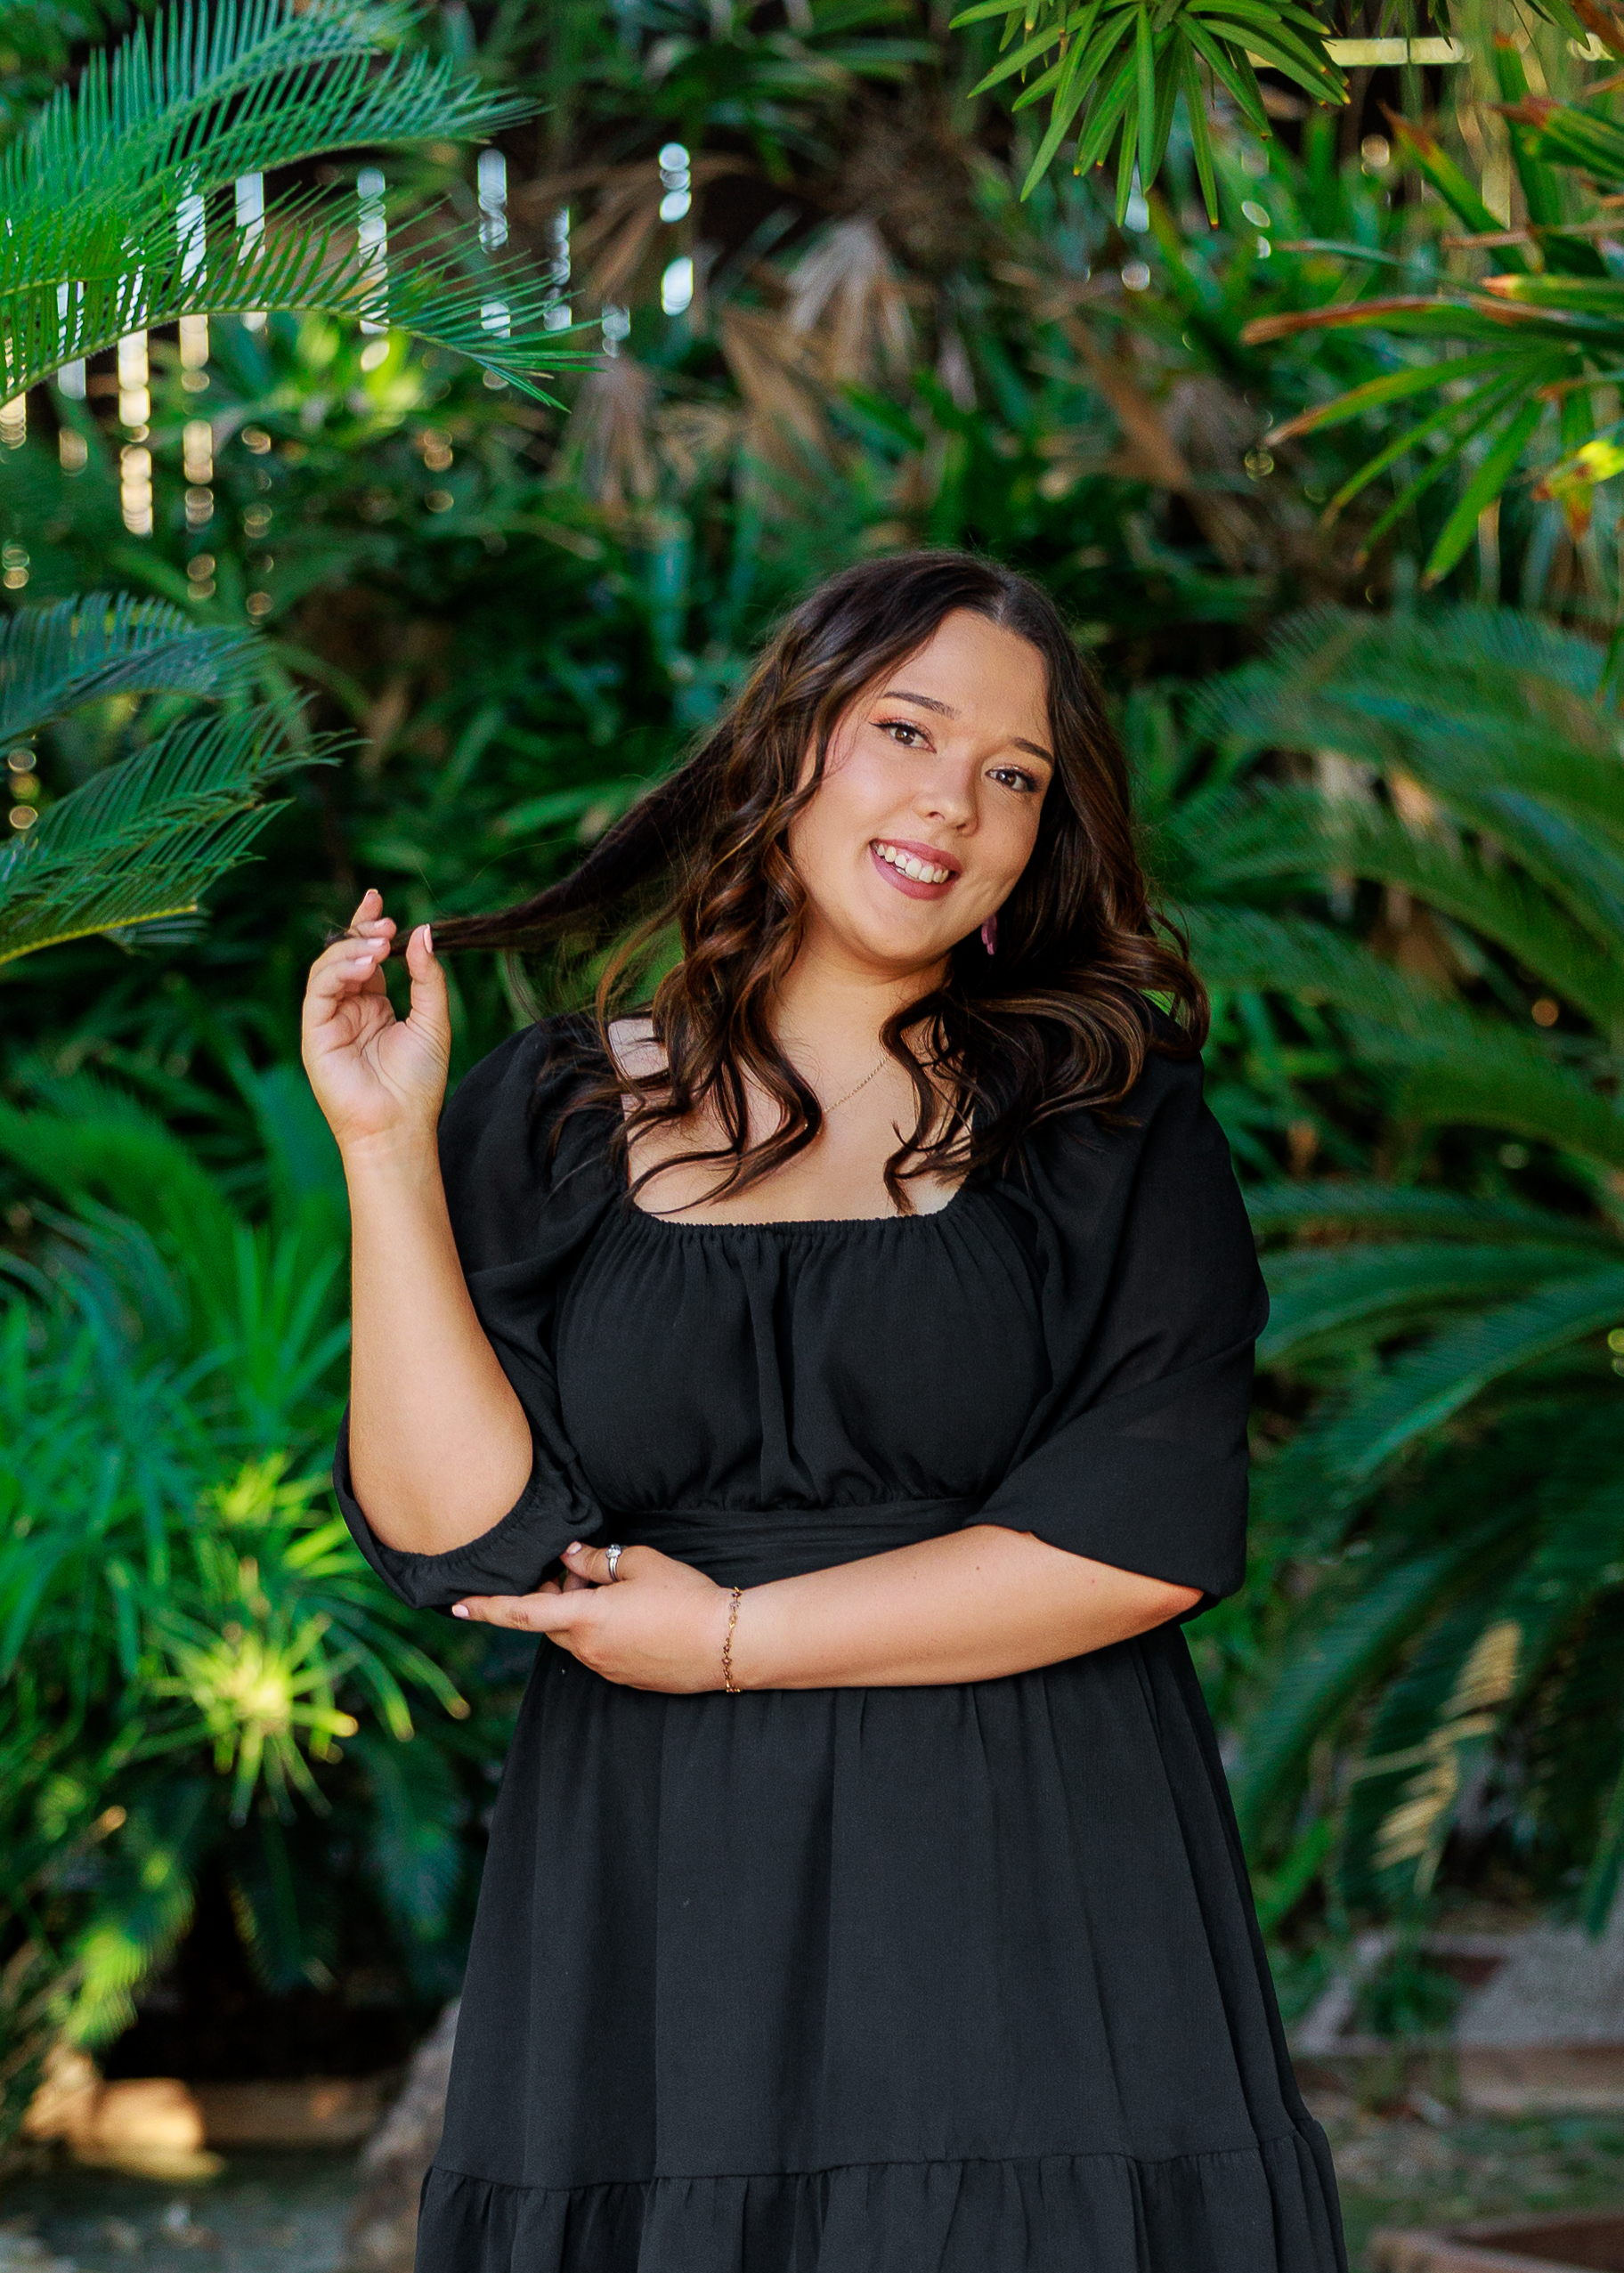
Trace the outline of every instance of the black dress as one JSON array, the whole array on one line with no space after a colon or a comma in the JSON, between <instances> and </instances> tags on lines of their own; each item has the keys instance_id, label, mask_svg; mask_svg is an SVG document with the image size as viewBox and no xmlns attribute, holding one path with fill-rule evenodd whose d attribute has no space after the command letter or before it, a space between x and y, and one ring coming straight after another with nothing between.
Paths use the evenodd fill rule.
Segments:
<instances>
[{"instance_id":1,"label":"black dress","mask_svg":"<svg viewBox=\"0 0 1624 2273\"><path fill-rule=\"evenodd\" d=\"M665 1696L612 1684L542 1643L517 1726L490 1840L442 2145L425 2186L418 2273L1335 2273L1344 2265L1329 2154L1292 2080L1210 1723L1177 1625L1041 1671L961 1685ZM1242 1581L1251 1349L1267 1305L1222 1134L1202 1101L1199 1066L1152 1058L1117 1132L1077 1115L1028 1141L1022 1176L966 1187L938 1214L880 1221L712 1226L659 1221L628 1206L608 1155L613 1107L558 1115L590 1043L556 1025L516 1036L466 1077L443 1117L441 1148L453 1225L478 1313L532 1422L536 1465L522 1500L491 1532L444 1556L396 1553L373 1538L337 1465L345 1514L373 1567L413 1604L534 1588L572 1537L649 1542L730 1585L807 1571L985 1522L1219 1597Z\"/></svg>"}]
</instances>

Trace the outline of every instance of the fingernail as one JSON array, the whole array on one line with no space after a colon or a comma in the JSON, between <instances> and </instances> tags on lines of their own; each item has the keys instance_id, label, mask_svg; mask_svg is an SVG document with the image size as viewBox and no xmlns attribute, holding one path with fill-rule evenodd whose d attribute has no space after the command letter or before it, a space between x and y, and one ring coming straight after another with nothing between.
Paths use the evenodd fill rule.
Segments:
<instances>
[{"instance_id":1,"label":"fingernail","mask_svg":"<svg viewBox=\"0 0 1624 2273\"><path fill-rule=\"evenodd\" d=\"M578 1555L585 1551L584 1543L572 1540L568 1544L564 1551L566 1555Z\"/></svg>"},{"instance_id":2,"label":"fingernail","mask_svg":"<svg viewBox=\"0 0 1624 2273\"><path fill-rule=\"evenodd\" d=\"M432 926L425 925L424 929L425 945L427 951L431 955L434 953L432 930Z\"/></svg>"},{"instance_id":3,"label":"fingernail","mask_svg":"<svg viewBox=\"0 0 1624 2273\"><path fill-rule=\"evenodd\" d=\"M466 1620L469 1618L470 1613L466 1604L459 1603L452 1606L451 1614L455 1617Z\"/></svg>"}]
</instances>

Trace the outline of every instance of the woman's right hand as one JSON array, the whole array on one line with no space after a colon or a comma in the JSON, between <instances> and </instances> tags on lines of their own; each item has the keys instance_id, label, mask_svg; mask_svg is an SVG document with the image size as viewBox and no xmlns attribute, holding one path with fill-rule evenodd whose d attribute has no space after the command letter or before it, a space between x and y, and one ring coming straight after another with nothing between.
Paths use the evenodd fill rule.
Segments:
<instances>
[{"instance_id":1,"label":"woman's right hand","mask_svg":"<svg viewBox=\"0 0 1624 2273\"><path fill-rule=\"evenodd\" d=\"M451 1035L446 986L427 925L416 928L408 943L405 958L410 979L410 1010L405 1020L397 1019L386 994L382 967L397 927L383 912L381 895L369 888L356 911L349 935L329 946L312 966L302 1015L302 1058L318 1102L342 1149L434 1139L447 1079Z\"/></svg>"}]
</instances>

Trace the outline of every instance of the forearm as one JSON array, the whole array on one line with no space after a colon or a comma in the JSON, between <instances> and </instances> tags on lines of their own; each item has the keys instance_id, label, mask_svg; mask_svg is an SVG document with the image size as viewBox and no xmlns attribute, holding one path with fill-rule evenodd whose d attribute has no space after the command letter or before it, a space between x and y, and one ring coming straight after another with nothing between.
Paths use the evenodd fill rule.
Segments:
<instances>
[{"instance_id":1,"label":"forearm","mask_svg":"<svg viewBox=\"0 0 1624 2273\"><path fill-rule=\"evenodd\" d=\"M489 1530L519 1498L530 1473L532 1444L527 1418L475 1313L456 1250L432 1135L345 1150L353 1230L353 1340L350 1456L355 1493L378 1538L398 1550L444 1553Z\"/></svg>"},{"instance_id":2,"label":"forearm","mask_svg":"<svg viewBox=\"0 0 1624 2273\"><path fill-rule=\"evenodd\" d=\"M925 1685L994 1678L1066 1660L1149 1630L1195 1605L1200 1592L1092 1561L1002 1526L985 1524L856 1563L749 1588L742 1600L732 1650L736 1679L743 1689Z\"/></svg>"}]
</instances>

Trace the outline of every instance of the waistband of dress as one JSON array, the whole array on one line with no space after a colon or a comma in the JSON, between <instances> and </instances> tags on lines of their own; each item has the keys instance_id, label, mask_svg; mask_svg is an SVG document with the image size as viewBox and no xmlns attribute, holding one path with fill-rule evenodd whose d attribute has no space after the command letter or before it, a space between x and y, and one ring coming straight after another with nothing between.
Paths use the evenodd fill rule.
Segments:
<instances>
[{"instance_id":1,"label":"waistband of dress","mask_svg":"<svg viewBox=\"0 0 1624 2273\"><path fill-rule=\"evenodd\" d=\"M749 1586L838 1565L956 1531L973 1517L979 1502L964 1498L810 1507L752 1508L695 1506L607 1514L605 1536L627 1545L646 1544L702 1571L719 1584Z\"/></svg>"}]
</instances>

